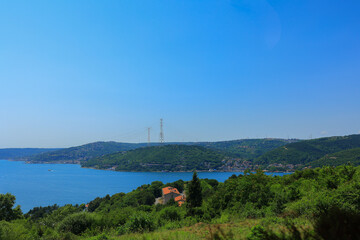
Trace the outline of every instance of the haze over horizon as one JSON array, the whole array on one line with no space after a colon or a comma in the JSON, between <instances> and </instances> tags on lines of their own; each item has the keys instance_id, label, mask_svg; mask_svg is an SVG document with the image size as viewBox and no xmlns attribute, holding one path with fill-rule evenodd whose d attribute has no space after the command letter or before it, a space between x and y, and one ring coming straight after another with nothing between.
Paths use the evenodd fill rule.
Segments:
<instances>
[{"instance_id":1,"label":"haze over horizon","mask_svg":"<svg viewBox=\"0 0 360 240\"><path fill-rule=\"evenodd\" d=\"M214 141L250 138L299 138L303 139L360 133L360 1L311 1L261 0L257 1L215 0L177 1L84 1L21 1L15 0L0 2L0 110L0 148L15 147L71 147L97 141L147 142L147 127L151 127L151 138L154 142L159 140L159 119L164 118L165 142L192 141Z\"/></svg>"}]
</instances>

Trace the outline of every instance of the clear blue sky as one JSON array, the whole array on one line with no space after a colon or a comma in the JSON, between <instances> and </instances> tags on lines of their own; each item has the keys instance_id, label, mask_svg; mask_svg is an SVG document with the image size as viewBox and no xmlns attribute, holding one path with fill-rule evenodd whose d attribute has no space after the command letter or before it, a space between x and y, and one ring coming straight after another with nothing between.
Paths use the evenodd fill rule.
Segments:
<instances>
[{"instance_id":1,"label":"clear blue sky","mask_svg":"<svg viewBox=\"0 0 360 240\"><path fill-rule=\"evenodd\" d=\"M322 0L161 0L135 0L93 1L89 0L29 1L6 0L0 3L0 147L64 147L102 140L132 142L147 141L147 126L152 127L152 140L159 140L159 118L164 118L165 141L208 141L263 137L304 138L360 133L360 0Z\"/></svg>"}]
</instances>

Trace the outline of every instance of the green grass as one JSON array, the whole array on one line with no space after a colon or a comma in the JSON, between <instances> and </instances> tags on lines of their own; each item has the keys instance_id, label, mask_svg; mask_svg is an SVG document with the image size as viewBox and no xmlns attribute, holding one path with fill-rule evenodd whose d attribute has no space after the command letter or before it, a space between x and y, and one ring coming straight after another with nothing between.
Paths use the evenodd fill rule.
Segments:
<instances>
[{"instance_id":1,"label":"green grass","mask_svg":"<svg viewBox=\"0 0 360 240\"><path fill-rule=\"evenodd\" d=\"M283 218L277 218L272 218L235 220L227 223L220 223L222 224L214 223L210 224L206 223L198 223L192 226L178 229L170 230L163 229L148 233L140 233L126 234L121 236L111 235L112 234L106 235L107 239L102 235L85 239L94 240L106 239L113 240L165 240L205 240L226 239L243 240L247 238L251 232L251 230L254 226L259 225L271 230L280 235L281 233L287 234L289 230L286 227L287 220ZM301 230L307 230L312 229L311 223L307 219L298 218L292 220L295 226Z\"/></svg>"}]
</instances>

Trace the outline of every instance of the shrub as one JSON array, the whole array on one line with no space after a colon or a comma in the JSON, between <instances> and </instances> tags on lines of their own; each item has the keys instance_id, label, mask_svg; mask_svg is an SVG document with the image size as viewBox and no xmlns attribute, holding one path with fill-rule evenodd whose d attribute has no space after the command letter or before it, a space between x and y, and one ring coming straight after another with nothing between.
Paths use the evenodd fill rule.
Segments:
<instances>
[{"instance_id":1,"label":"shrub","mask_svg":"<svg viewBox=\"0 0 360 240\"><path fill-rule=\"evenodd\" d=\"M173 207L168 207L161 210L159 216L160 214L160 219L168 221L177 221L181 220L181 216L179 212L179 207L177 207L171 206Z\"/></svg>"},{"instance_id":2,"label":"shrub","mask_svg":"<svg viewBox=\"0 0 360 240\"><path fill-rule=\"evenodd\" d=\"M330 240L335 239L333 240L350 239L360 239L360 215L348 210L341 209L335 205L323 210L323 211L315 222L314 229L317 235L324 239Z\"/></svg>"},{"instance_id":3,"label":"shrub","mask_svg":"<svg viewBox=\"0 0 360 240\"><path fill-rule=\"evenodd\" d=\"M79 235L92 226L94 222L94 218L89 214L85 213L75 213L77 214L70 215L61 221L57 229L61 232L70 232L74 234Z\"/></svg>"},{"instance_id":4,"label":"shrub","mask_svg":"<svg viewBox=\"0 0 360 240\"><path fill-rule=\"evenodd\" d=\"M263 227L259 225L257 225L252 228L250 233L247 238L249 240L273 240L278 239L276 235L270 232L269 232Z\"/></svg>"},{"instance_id":5,"label":"shrub","mask_svg":"<svg viewBox=\"0 0 360 240\"><path fill-rule=\"evenodd\" d=\"M30 239L30 235L29 233L22 223L20 222L13 221L13 222L0 221L0 239L3 240L11 240L26 239Z\"/></svg>"},{"instance_id":6,"label":"shrub","mask_svg":"<svg viewBox=\"0 0 360 240\"><path fill-rule=\"evenodd\" d=\"M134 214L126 224L126 228L131 232L145 232L154 230L155 226L154 227L154 222L150 214L143 212L138 212Z\"/></svg>"}]
</instances>

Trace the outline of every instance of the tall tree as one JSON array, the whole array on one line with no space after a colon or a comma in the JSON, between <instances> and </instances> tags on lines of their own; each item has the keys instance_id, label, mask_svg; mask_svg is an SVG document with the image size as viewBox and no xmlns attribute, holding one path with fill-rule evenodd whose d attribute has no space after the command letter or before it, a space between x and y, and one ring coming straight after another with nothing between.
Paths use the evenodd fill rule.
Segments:
<instances>
[{"instance_id":1,"label":"tall tree","mask_svg":"<svg viewBox=\"0 0 360 240\"><path fill-rule=\"evenodd\" d=\"M19 205L15 208L13 208L15 203L15 196L14 196L9 193L5 194L0 194L0 221L3 220L8 221L22 217L22 212Z\"/></svg>"},{"instance_id":2,"label":"tall tree","mask_svg":"<svg viewBox=\"0 0 360 240\"><path fill-rule=\"evenodd\" d=\"M200 207L202 204L202 191L201 184L196 171L194 171L192 180L190 181L188 185L187 198L187 206L190 208Z\"/></svg>"}]
</instances>

